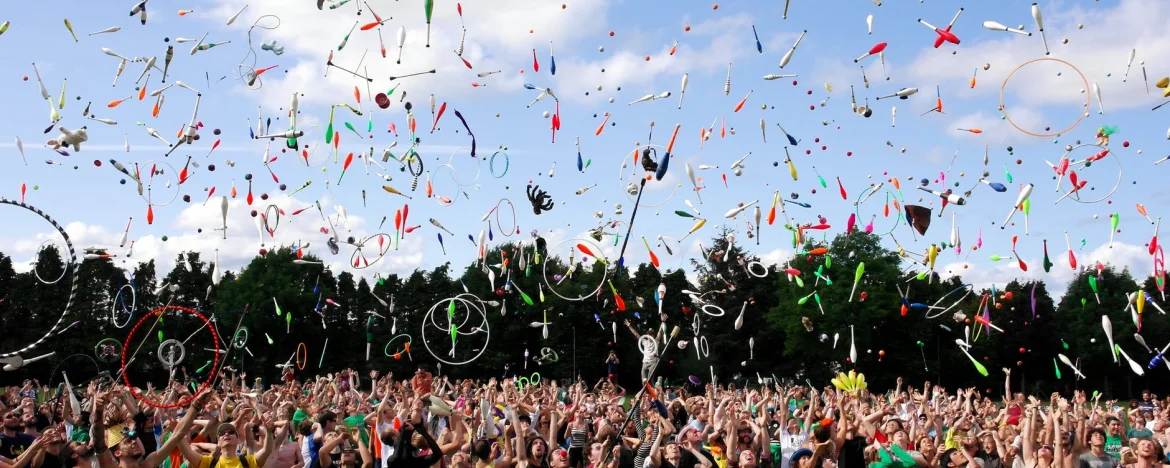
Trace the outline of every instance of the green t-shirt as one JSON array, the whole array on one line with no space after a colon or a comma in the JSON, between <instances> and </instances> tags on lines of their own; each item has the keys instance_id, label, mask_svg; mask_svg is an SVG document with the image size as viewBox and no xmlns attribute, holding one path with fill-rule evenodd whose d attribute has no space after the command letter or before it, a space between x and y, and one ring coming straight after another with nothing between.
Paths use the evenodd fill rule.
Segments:
<instances>
[{"instance_id":1,"label":"green t-shirt","mask_svg":"<svg viewBox=\"0 0 1170 468\"><path fill-rule=\"evenodd\" d=\"M360 429L362 441L368 446L369 442L369 437L365 427L364 426L364 420L366 415L361 414L357 414L344 419L343 421L348 429L351 429L356 427Z\"/></svg>"},{"instance_id":2,"label":"green t-shirt","mask_svg":"<svg viewBox=\"0 0 1170 468\"><path fill-rule=\"evenodd\" d=\"M1120 451L1122 447L1122 441L1121 436L1107 435L1104 450L1106 453L1115 458L1120 459Z\"/></svg>"}]
</instances>

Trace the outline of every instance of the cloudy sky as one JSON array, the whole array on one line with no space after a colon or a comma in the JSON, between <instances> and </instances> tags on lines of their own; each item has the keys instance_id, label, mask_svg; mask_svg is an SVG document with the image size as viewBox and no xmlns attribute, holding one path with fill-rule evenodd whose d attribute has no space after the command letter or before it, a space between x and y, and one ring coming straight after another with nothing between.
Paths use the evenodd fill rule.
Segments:
<instances>
[{"instance_id":1,"label":"cloudy sky","mask_svg":"<svg viewBox=\"0 0 1170 468\"><path fill-rule=\"evenodd\" d=\"M909 251L951 240L954 224L962 246L939 255L938 270L984 286L1018 277L1046 279L1058 292L1074 273L1067 263L1065 232L1083 266L1099 261L1127 267L1142 277L1154 268L1145 246L1154 228L1134 207L1141 202L1153 218L1162 215L1170 194L1164 183L1165 124L1147 110L1161 101L1153 82L1169 73L1170 40L1161 27L1170 20L1170 4L1153 0L1043 2L1047 55L1026 1L970 2L952 29L962 43L932 47L936 34L914 20L946 26L958 3L850 0L840 12L797 0L782 20L783 2L652 4L604 0L563 3L514 0L436 1L429 39L422 0L349 2L334 9L278 0L197 0L181 3L151 1L146 26L122 6L74 1L51 11L27 3L6 10L11 27L0 38L5 88L0 195L28 201L61 222L79 246L103 246L123 257L132 252L118 242L129 221L133 262L155 258L165 271L184 249L218 256L228 270L240 267L264 247L305 243L336 270L350 269L351 246L332 256L324 244L330 233L361 239L380 232L393 236L395 212L410 204L407 226L421 225L363 274L411 271L449 262L461 267L476 255L479 232L490 229L493 244L541 233L556 243L611 220L628 220L634 203L625 186L637 177L626 159L638 144L666 145L675 124L681 127L667 179L649 184L632 234L627 263L646 261L645 237L668 268L679 268L720 225L734 226L745 243L751 209L733 220L722 215L737 204L759 200L766 214L775 192L811 206L787 205L794 222L819 224L819 216L840 233L851 213L883 234L894 225L881 209L898 177L902 202L940 210L939 198L914 189L923 178L932 190L973 191L965 206L946 206L924 238L897 226L893 233ZM1113 196L1093 205L1058 199L1070 186L1066 177L1059 187L1051 168L1077 140L1090 144L1100 126L1118 126L1110 158L1076 172L1086 183L1081 201ZM34 251L53 239L48 223L7 205L2 249L26 267ZM41 95L33 62L55 105L64 90L63 128L88 127L89 141L66 157L45 146L51 110ZM411 103L425 173L412 193L410 175L395 162L367 161L361 154L403 153L411 144L405 103ZM250 139L261 118L276 134L288 130L292 95L299 95L303 153L284 152L284 140ZM113 87L120 59L102 52L104 47L124 57L165 57L168 45L176 46L165 85L158 69L140 80L148 95L140 101L135 83L146 64L130 61ZM777 262L793 249L789 233L778 223L762 228L757 254ZM163 157L191 115L200 92L200 140ZM1000 229L1022 184L1035 183L1029 214ZM549 192L556 208L535 216L524 192L529 183ZM160 168L141 197L133 180L114 169L111 159L145 174ZM251 215L271 205L285 212L269 235ZM1034 133L1058 132L1089 112L1065 135L1038 138L1014 129L999 111L1000 100L1017 125ZM677 209L708 218L707 228L678 244L694 221L674 215ZM332 106L343 102L363 112L334 107L337 153L324 140ZM778 125L800 142L787 148L800 177L793 181L784 162L786 140ZM1031 37L983 28L989 19L1034 33ZM181 80L191 89L169 87L156 118L152 92ZM851 113L850 87L859 103L874 107L870 119ZM1012 256L1013 236L1027 273L1013 261L992 262L991 255ZM808 31L785 68L777 65L803 30ZM1040 269L1044 239L1056 267L1047 274ZM985 171L1008 192L997 193L976 180ZM853 204L868 186L883 182L883 189L860 205ZM921 91L907 100L876 99L912 87ZM856 58L881 41L888 44L883 57ZM454 112L462 114L475 137L479 159L469 157L472 139ZM432 133L431 97L446 110ZM378 109L372 95L392 90L389 109ZM540 99L525 84L552 89L556 98ZM216 47L190 54L194 41L203 36ZM238 78L271 66L252 87ZM702 192L696 195L683 167L691 164ZM632 100L669 91L670 98L630 105ZM88 104L95 117L118 121L110 126L81 116ZM550 117L559 107L561 126L553 141ZM1109 217L1118 212L1121 230L1111 240ZM1070 153L1075 161L1100 151L1089 146ZM1061 60L1032 63L1004 82L1015 68L1043 56ZM226 238L219 204L229 195ZM602 250L616 257L613 237L606 237ZM68 17L80 41L74 42L61 19ZM342 180L342 164L350 152L356 157ZM384 192L385 184L405 192L412 200ZM685 73L690 80L680 108L680 83ZM766 74L798 74L796 78L762 80ZM739 175L729 166L749 154ZM406 30L399 64L398 28ZM273 40L281 55L260 48ZM147 225L148 200L153 202L153 224ZM669 242L676 255L668 256L659 242ZM578 150L589 167L577 171ZM1124 80L1131 49L1137 57ZM434 69L435 74L389 79ZM88 35L116 25L117 33ZM945 106L935 113L936 89ZM431 217L455 234L430 225ZM436 197L426 198L428 177Z\"/></svg>"}]
</instances>

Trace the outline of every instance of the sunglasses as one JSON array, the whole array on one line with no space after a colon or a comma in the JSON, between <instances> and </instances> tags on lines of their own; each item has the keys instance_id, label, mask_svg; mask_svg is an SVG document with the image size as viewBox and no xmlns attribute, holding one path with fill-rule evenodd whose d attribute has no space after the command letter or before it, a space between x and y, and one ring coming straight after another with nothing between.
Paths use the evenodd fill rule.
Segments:
<instances>
[{"instance_id":1,"label":"sunglasses","mask_svg":"<svg viewBox=\"0 0 1170 468\"><path fill-rule=\"evenodd\" d=\"M136 437L137 435L137 431L124 428L121 430L121 434L126 438L130 438L131 439Z\"/></svg>"},{"instance_id":2,"label":"sunglasses","mask_svg":"<svg viewBox=\"0 0 1170 468\"><path fill-rule=\"evenodd\" d=\"M237 435L237 431L233 428L223 428L218 431L218 436L223 437L221 436L230 435Z\"/></svg>"}]
</instances>

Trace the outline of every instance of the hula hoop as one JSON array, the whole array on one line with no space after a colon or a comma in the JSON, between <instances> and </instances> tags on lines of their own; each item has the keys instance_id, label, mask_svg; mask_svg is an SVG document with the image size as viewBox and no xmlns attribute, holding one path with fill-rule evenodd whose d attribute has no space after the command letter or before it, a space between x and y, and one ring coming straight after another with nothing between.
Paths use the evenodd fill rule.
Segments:
<instances>
[{"instance_id":1,"label":"hula hoop","mask_svg":"<svg viewBox=\"0 0 1170 468\"><path fill-rule=\"evenodd\" d=\"M233 337L233 346L237 349L241 349L246 347L247 342L249 338L249 333L247 327L241 327L235 334ZM242 333L242 339L240 338Z\"/></svg>"},{"instance_id":2,"label":"hula hoop","mask_svg":"<svg viewBox=\"0 0 1170 468\"><path fill-rule=\"evenodd\" d=\"M507 198L503 198L496 204L496 224L501 230L501 235L505 237L509 237L513 235L518 235L520 232L518 226L516 210L512 201ZM511 229L505 231L499 218L502 204L506 202L511 207L513 222Z\"/></svg>"},{"instance_id":3,"label":"hula hoop","mask_svg":"<svg viewBox=\"0 0 1170 468\"><path fill-rule=\"evenodd\" d=\"M10 200L0 197L0 204L4 204L19 207L34 213L50 223L64 239L67 251L62 253L66 270L73 268L73 274L70 280L72 284L68 298L61 314L45 335L30 344L11 352L0 354L0 358L12 357L31 350L43 343L51 336L55 334L67 315L76 296L79 283L79 274L78 261L74 247L68 235L62 227L52 218L39 209L20 201Z\"/></svg>"},{"instance_id":4,"label":"hula hoop","mask_svg":"<svg viewBox=\"0 0 1170 468\"><path fill-rule=\"evenodd\" d=\"M433 305L428 311L423 320L423 324L420 330L424 346L431 355L440 362L455 366L463 365L471 362L479 358L486 350L490 341L490 325L488 321L486 311L478 304L461 297L464 296L475 296L468 294L463 294L443 299ZM464 333L456 329L456 332L461 335L470 335L482 332L488 335L484 343L473 357L464 361L449 361L438 356L429 345L429 340L427 339L426 328L428 322L434 324L433 319L433 315L439 306L447 303L452 300L462 302L465 306L469 317L473 310L481 315L482 320L482 326L476 327L469 333ZM449 332L450 328L444 329L441 327L435 327L441 329L445 333Z\"/></svg>"},{"instance_id":5,"label":"hula hoop","mask_svg":"<svg viewBox=\"0 0 1170 468\"><path fill-rule=\"evenodd\" d=\"M497 151L491 155L489 161L489 171L493 177L498 179L504 177L507 173L510 167L510 158L506 152L501 151ZM497 155L501 155L499 154L503 154L505 167L504 165L503 173L497 175L495 162Z\"/></svg>"},{"instance_id":6,"label":"hula hoop","mask_svg":"<svg viewBox=\"0 0 1170 468\"><path fill-rule=\"evenodd\" d=\"M1061 135L1073 129L1088 115L1091 104L1091 100L1089 90L1090 88L1088 80L1080 70L1070 63L1061 59L1049 57L1042 57L1027 61L1015 68L1005 79L1001 87L1000 96L999 109L1004 116L1008 123L1021 132L1031 136L1040 137L1052 137ZM1078 119L1071 125L1067 128L1053 133L1034 133L1023 129L1016 124L1007 112L1004 104L1005 92L1007 84L1010 80L1019 70L1028 65L1039 61L1051 61L1063 64L1071 68L1082 79L1084 86L1085 101L1083 109L1079 114Z\"/></svg>"},{"instance_id":7,"label":"hula hoop","mask_svg":"<svg viewBox=\"0 0 1170 468\"><path fill-rule=\"evenodd\" d=\"M364 269L374 265L389 253L393 237L385 233L378 233L369 236L358 242L350 244L356 248L351 256L350 263L354 269ZM365 255L363 249L367 243L376 238L379 239L378 254L374 261L369 261ZM361 256L360 261L358 255L362 255ZM388 239L383 242L382 239Z\"/></svg>"},{"instance_id":8,"label":"hula hoop","mask_svg":"<svg viewBox=\"0 0 1170 468\"><path fill-rule=\"evenodd\" d=\"M264 211L262 220L264 227L269 233L270 237L274 237L276 229L279 227L281 214L278 206L274 204L269 204ZM270 220L274 217L269 215L271 211L275 214L275 225L270 225Z\"/></svg>"},{"instance_id":9,"label":"hula hoop","mask_svg":"<svg viewBox=\"0 0 1170 468\"><path fill-rule=\"evenodd\" d=\"M657 204L639 203L636 197L637 193L632 193L626 188L631 185L638 186L643 176L635 177L633 181L627 181L625 171L626 167L634 167L633 173L642 167L637 159L643 149L652 149L656 155L659 148L663 149L665 154L665 147L658 145L654 145L648 144L635 147L633 151L626 156L619 167L619 183L622 184L622 191L627 200L638 206L650 208L656 208L662 206L672 199L682 184L678 183L666 198ZM631 156L634 156L634 162L630 163ZM647 190L644 186L641 190Z\"/></svg>"},{"instance_id":10,"label":"hula hoop","mask_svg":"<svg viewBox=\"0 0 1170 468\"><path fill-rule=\"evenodd\" d=\"M967 292L951 305L948 307L933 315L927 313L925 316L926 319L934 319L946 313L955 307L974 291L974 284L965 284L948 292L938 299L931 307L934 308L948 297L957 292L965 289Z\"/></svg>"},{"instance_id":11,"label":"hula hoop","mask_svg":"<svg viewBox=\"0 0 1170 468\"><path fill-rule=\"evenodd\" d=\"M425 165L421 156L412 146L407 153L406 164L404 164L404 168L414 177L420 177L424 171ZM417 162L417 171L413 164Z\"/></svg>"},{"instance_id":12,"label":"hula hoop","mask_svg":"<svg viewBox=\"0 0 1170 468\"><path fill-rule=\"evenodd\" d=\"M725 310L722 308L714 304L705 304L699 309L704 313L710 316L715 317L721 317L725 315ZM719 310L719 314L712 313L707 310L708 307Z\"/></svg>"},{"instance_id":13,"label":"hula hoop","mask_svg":"<svg viewBox=\"0 0 1170 468\"><path fill-rule=\"evenodd\" d=\"M697 347L701 349L704 357L709 357L709 344L707 339L705 335L704 336L700 336L698 345Z\"/></svg>"},{"instance_id":14,"label":"hula hoop","mask_svg":"<svg viewBox=\"0 0 1170 468\"><path fill-rule=\"evenodd\" d=\"M93 364L94 372L94 377L84 381L78 381L73 385L75 389L101 376L102 372L101 367L95 359L87 354L81 353L77 353L62 358L54 367L50 375L51 375L48 387L51 388L56 388L55 381L61 373L59 371L62 365L67 361L73 358L84 358Z\"/></svg>"},{"instance_id":15,"label":"hula hoop","mask_svg":"<svg viewBox=\"0 0 1170 468\"><path fill-rule=\"evenodd\" d=\"M763 278L767 276L769 272L767 268L763 266L761 262L757 261L754 261L747 263L747 272L752 276L758 278ZM754 270L755 265L763 270L763 274L756 274Z\"/></svg>"},{"instance_id":16,"label":"hula hoop","mask_svg":"<svg viewBox=\"0 0 1170 468\"><path fill-rule=\"evenodd\" d=\"M218 373L220 358L220 340L218 334L207 318L196 310L181 306L167 305L152 311L141 318L131 330L122 346L121 361L122 379L134 397L143 403L157 409L167 409L185 406L210 386L212 381ZM127 362L127 356L126 351L131 339L139 328L149 319L162 314L169 310L175 310L190 314L202 321L212 335L215 349L211 371L206 379L191 395L172 404L163 404L149 399L144 396L131 384L126 370Z\"/></svg>"},{"instance_id":17,"label":"hula hoop","mask_svg":"<svg viewBox=\"0 0 1170 468\"><path fill-rule=\"evenodd\" d=\"M1066 151L1064 158L1071 152L1084 147L1094 147L1109 151L1104 158L1096 161L1098 162L1109 157L1116 161L1118 168L1118 177L1116 182L1112 189L1105 195L1095 200L1089 201L1082 200L1073 195L1066 197L1078 203L1087 204L1091 204L1100 202L1107 199L1111 196L1118 190L1123 179L1123 167L1120 159L1115 155L1113 150L1097 144L1081 144L1072 147ZM1089 163L1083 167L1089 167L1093 163ZM1079 194L1080 190L1075 193Z\"/></svg>"},{"instance_id":18,"label":"hula hoop","mask_svg":"<svg viewBox=\"0 0 1170 468\"><path fill-rule=\"evenodd\" d=\"M858 222L860 223L862 219L862 215L860 211L862 200L868 196L877 192L875 185L870 185L861 191L854 203L855 209L855 214ZM904 197L899 199L900 191L897 192L885 187L881 187L887 194L886 204L890 203L890 196L892 195L893 201L899 206L905 206ZM884 235L890 235L905 219L905 215L901 209L896 209L895 222L891 227Z\"/></svg>"},{"instance_id":19,"label":"hula hoop","mask_svg":"<svg viewBox=\"0 0 1170 468\"><path fill-rule=\"evenodd\" d=\"M384 354L388 357L392 357L397 360L400 359L403 352L409 354L410 350L410 346L412 343L412 337L407 334L400 334L391 338L384 347ZM390 350L391 345L398 339L404 337L406 342L403 346L402 351L391 353Z\"/></svg>"},{"instance_id":20,"label":"hula hoop","mask_svg":"<svg viewBox=\"0 0 1170 468\"><path fill-rule=\"evenodd\" d=\"M553 294L567 301L582 301L597 294L604 286L608 277L608 268L603 268L603 274L600 282L593 290L584 295L573 298L562 295L556 290L556 286L549 280L547 273L548 265L552 262L546 259L543 263L542 273L545 283ZM570 238L562 241L549 250L550 252L556 250L561 246L569 242L576 242L579 244L587 244L594 249L595 252L603 252L600 246L589 239L579 238ZM567 272L572 272L574 268L570 268Z\"/></svg>"},{"instance_id":21,"label":"hula hoop","mask_svg":"<svg viewBox=\"0 0 1170 468\"><path fill-rule=\"evenodd\" d=\"M308 356L307 353L307 347L304 342L300 342L296 348L295 357L295 363L297 367L297 370L303 370L303 369L307 363ZM302 353L304 357L302 359Z\"/></svg>"},{"instance_id":22,"label":"hula hoop","mask_svg":"<svg viewBox=\"0 0 1170 468\"><path fill-rule=\"evenodd\" d=\"M464 183L453 176L457 173L457 171L454 166L455 154L463 150L470 150L467 148L458 148L452 152L447 163L443 165L449 167L452 171L453 179L458 186L463 187L469 187L474 185L480 178L482 170L482 160L472 155L471 159L477 162L475 175L470 182Z\"/></svg>"},{"instance_id":23,"label":"hula hoop","mask_svg":"<svg viewBox=\"0 0 1170 468\"><path fill-rule=\"evenodd\" d=\"M160 207L164 207L170 205L177 199L181 189L178 179L174 179L173 183L175 190L174 194L170 200L165 203L154 203L153 196L154 173L164 173L156 170L158 165L163 165L171 170L171 174L178 175L173 166L165 161L159 160L152 160L144 163L138 164L136 166L138 181L140 184L142 176L140 169L147 168L151 174L147 175L148 183L144 184L145 190L140 196L148 205Z\"/></svg>"},{"instance_id":24,"label":"hula hoop","mask_svg":"<svg viewBox=\"0 0 1170 468\"><path fill-rule=\"evenodd\" d=\"M39 274L38 267L40 266L38 262L33 268L34 275L41 283L49 285L55 284L61 281L69 270L69 265L65 265L61 274L58 278L52 281L53 282L45 281ZM52 242L52 239L47 239L38 246L37 251L38 253L43 250L45 244Z\"/></svg>"},{"instance_id":25,"label":"hula hoop","mask_svg":"<svg viewBox=\"0 0 1170 468\"><path fill-rule=\"evenodd\" d=\"M129 283L128 283L120 287L113 300L111 306L111 321L115 327L120 329L127 326L132 317L137 304L136 291L134 287ZM116 320L116 309L118 304L122 304L122 308L127 314L127 318L120 326ZM130 289L132 300L129 309L126 308L122 293L126 288Z\"/></svg>"},{"instance_id":26,"label":"hula hoop","mask_svg":"<svg viewBox=\"0 0 1170 468\"><path fill-rule=\"evenodd\" d=\"M95 357L103 362L110 363L116 362L122 351L122 343L113 338L106 338L96 343L94 350ZM108 347L114 351L110 353L103 352Z\"/></svg>"}]
</instances>

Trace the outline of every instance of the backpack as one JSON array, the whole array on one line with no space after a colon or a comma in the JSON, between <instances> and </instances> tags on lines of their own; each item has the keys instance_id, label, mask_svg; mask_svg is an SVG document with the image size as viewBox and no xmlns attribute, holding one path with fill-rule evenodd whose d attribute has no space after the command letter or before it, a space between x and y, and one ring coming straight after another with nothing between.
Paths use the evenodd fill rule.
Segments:
<instances>
[{"instance_id":1,"label":"backpack","mask_svg":"<svg viewBox=\"0 0 1170 468\"><path fill-rule=\"evenodd\" d=\"M247 468L253 468L250 464L246 456L238 456L239 462L242 467ZM210 468L216 468L220 459L219 454L216 454L212 459L209 465Z\"/></svg>"}]
</instances>

